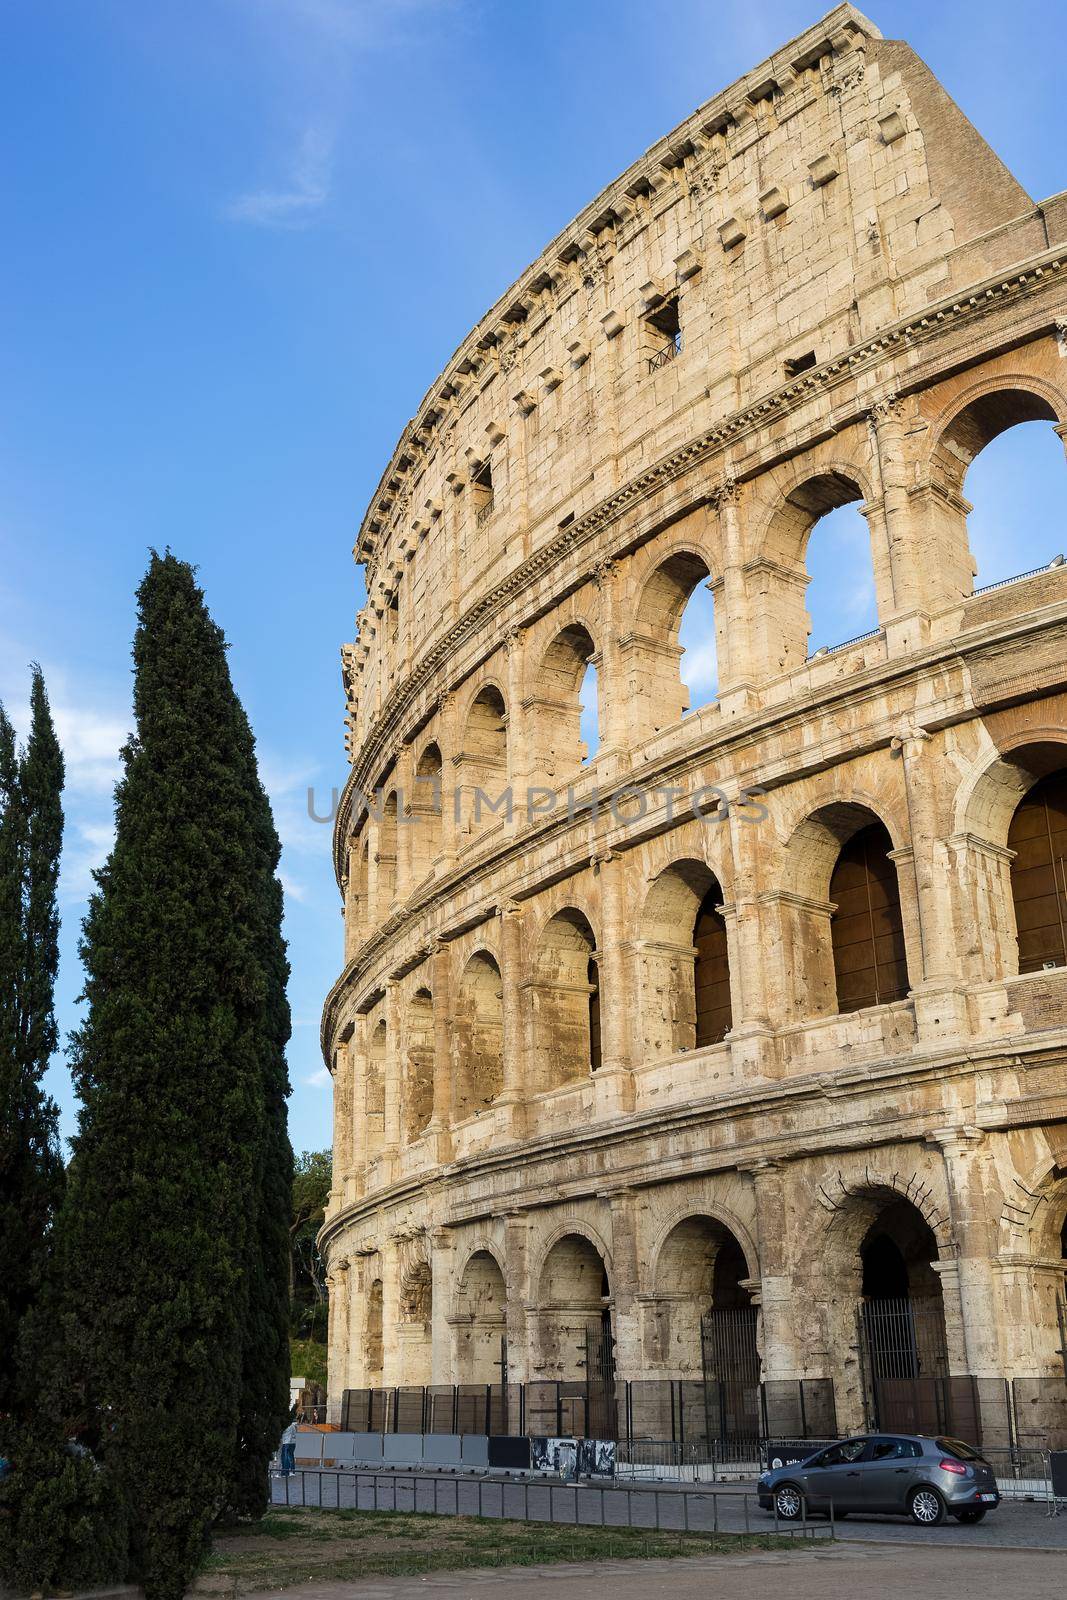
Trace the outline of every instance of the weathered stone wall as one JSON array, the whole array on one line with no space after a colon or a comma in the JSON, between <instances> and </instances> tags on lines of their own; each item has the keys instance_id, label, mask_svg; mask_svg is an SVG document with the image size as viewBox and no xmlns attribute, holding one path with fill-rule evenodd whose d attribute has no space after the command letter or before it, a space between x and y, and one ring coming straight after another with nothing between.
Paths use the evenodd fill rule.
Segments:
<instances>
[{"instance_id":1,"label":"weathered stone wall","mask_svg":"<svg viewBox=\"0 0 1067 1600\"><path fill-rule=\"evenodd\" d=\"M335 1079L335 1184L323 1236L331 1277L331 1396L354 1384L490 1381L506 1329L511 1376L570 1376L584 1329L609 1318L622 1376L685 1376L699 1369L698 1317L733 1259L729 1293L761 1305L760 1357L766 1377L834 1376L844 1425L859 1418L856 1316L864 1238L901 1201L929 1244L923 1280L940 1289L949 1370L983 1374L1055 1371L1067 1181L1067 988L1061 971L1020 975L1007 830L1033 781L1067 762L1067 567L976 596L962 479L970 459L1004 428L1029 419L1067 426L1067 245L1062 204L1034 206L913 54L843 5L668 136L576 219L465 341L398 444L357 542L370 597L344 661L352 768L334 835L345 910L345 969L326 1004L322 1042ZM842 1014L832 942L831 876L843 845L876 820L890 835L908 980L905 997ZM852 500L868 520L879 626L873 636L814 654L805 604L807 539L823 512ZM698 1043L694 992L695 912L711 892L725 922L731 1023L721 1043ZM715 594L718 701L685 715L677 626L698 581ZM589 661L598 672L600 747L583 762L577 692ZM703 816L689 800L708 785L726 797ZM477 789L511 806L477 815Z\"/></svg>"}]
</instances>

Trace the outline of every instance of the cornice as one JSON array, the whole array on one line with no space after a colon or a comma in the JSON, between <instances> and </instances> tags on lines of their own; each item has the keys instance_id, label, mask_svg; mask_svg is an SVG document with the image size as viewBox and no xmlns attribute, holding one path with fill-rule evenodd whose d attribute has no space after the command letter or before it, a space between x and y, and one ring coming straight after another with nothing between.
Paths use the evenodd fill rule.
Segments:
<instances>
[{"instance_id":1,"label":"cornice","mask_svg":"<svg viewBox=\"0 0 1067 1600\"><path fill-rule=\"evenodd\" d=\"M1026 297L1052 292L1067 280L1067 248L1059 246L973 285L969 291L930 304L921 315L906 318L737 411L619 487L519 565L457 620L394 690L364 738L340 799L334 833L335 872L339 883L343 872L343 842L350 829L353 792L370 786L384 759L389 733L398 727L420 693L468 638L550 570L632 510L726 448L811 399L875 368L887 358L940 338L947 329L972 322ZM834 416L835 430L865 417L885 396L864 394L844 414ZM893 381L893 399L927 386L928 377L900 372ZM781 456L796 454L795 441L778 447ZM623 552L599 551L599 559L612 559ZM774 463L760 461L760 474Z\"/></svg>"}]
</instances>

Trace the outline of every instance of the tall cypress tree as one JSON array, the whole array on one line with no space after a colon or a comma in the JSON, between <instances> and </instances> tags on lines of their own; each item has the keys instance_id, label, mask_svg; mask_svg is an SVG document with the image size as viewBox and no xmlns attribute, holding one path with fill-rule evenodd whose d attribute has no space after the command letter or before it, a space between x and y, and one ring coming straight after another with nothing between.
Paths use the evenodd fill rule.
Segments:
<instances>
[{"instance_id":1,"label":"tall cypress tree","mask_svg":"<svg viewBox=\"0 0 1067 1600\"><path fill-rule=\"evenodd\" d=\"M279 1351L272 1337L272 1211L279 1203L287 1216L284 1047L289 1030L276 867L279 846L256 770L253 737L230 680L224 638L207 611L191 567L169 555L154 555L138 593L139 622L134 645L134 734L124 751L124 773L116 792L116 839L84 923L87 1018L74 1040L72 1060L82 1106L59 1235L65 1374L97 1428L93 1444L129 1521L132 1568L151 1600L178 1600L199 1564L212 1521L234 1499L234 1483L273 1441Z\"/></svg>"},{"instance_id":2,"label":"tall cypress tree","mask_svg":"<svg viewBox=\"0 0 1067 1600\"><path fill-rule=\"evenodd\" d=\"M23 1410L28 1398L20 1395L17 1369L20 1329L41 1288L51 1226L61 1193L63 1172L59 1150L57 1108L41 1084L58 1039L52 1003L58 960L57 888L63 828L62 802L64 768L40 669L34 666L31 693L31 731L25 751L18 757L11 723L0 706L0 1416L12 1417Z\"/></svg>"}]
</instances>

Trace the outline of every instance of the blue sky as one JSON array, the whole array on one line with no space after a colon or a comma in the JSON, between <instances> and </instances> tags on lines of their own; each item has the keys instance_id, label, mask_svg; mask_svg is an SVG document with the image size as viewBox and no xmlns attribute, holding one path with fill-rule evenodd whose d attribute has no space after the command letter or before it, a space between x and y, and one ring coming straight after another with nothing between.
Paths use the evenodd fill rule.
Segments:
<instances>
[{"instance_id":1,"label":"blue sky","mask_svg":"<svg viewBox=\"0 0 1067 1600\"><path fill-rule=\"evenodd\" d=\"M350 551L360 515L404 422L463 334L541 247L608 181L693 108L817 18L819 5L785 0L217 0L4 0L0 95L6 125L0 294L5 379L0 396L0 697L23 725L30 659L43 662L69 763L68 832L62 887L61 1024L72 1025L80 977L75 946L91 872L108 850L117 752L128 727L133 596L152 544L197 562L212 610L230 638L233 673L254 727L281 834L293 972L292 1127L298 1149L330 1142L330 1099L317 1045L320 1002L341 961L341 925L326 828L307 819L306 786L324 796L344 778L338 644L351 636L362 593ZM890 3L870 8L884 34L909 38L1035 198L1066 186L1064 3ZM1003 439L971 471L986 478L974 529L986 579L1037 564L1067 546L1061 444L1039 427ZM870 625L854 510L819 529L813 644L846 638ZM696 700L707 694L714 670L699 609L685 626ZM50 1080L70 1132L74 1105L63 1062Z\"/></svg>"}]
</instances>

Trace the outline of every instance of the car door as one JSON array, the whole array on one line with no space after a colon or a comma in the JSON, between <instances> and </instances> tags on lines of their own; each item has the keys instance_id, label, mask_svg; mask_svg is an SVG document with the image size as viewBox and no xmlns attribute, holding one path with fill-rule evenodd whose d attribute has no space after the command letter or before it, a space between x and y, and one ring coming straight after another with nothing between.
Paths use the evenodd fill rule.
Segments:
<instances>
[{"instance_id":1,"label":"car door","mask_svg":"<svg viewBox=\"0 0 1067 1600\"><path fill-rule=\"evenodd\" d=\"M810 1464L805 1474L809 1505L823 1509L832 1504L838 1510L857 1510L862 1508L861 1464L866 1455L869 1441L864 1437L842 1441L830 1447Z\"/></svg>"},{"instance_id":2,"label":"car door","mask_svg":"<svg viewBox=\"0 0 1067 1600\"><path fill-rule=\"evenodd\" d=\"M865 1509L875 1512L896 1512L906 1510L907 1494L913 1483L922 1453L921 1445L916 1440L895 1436L874 1436L870 1442L870 1447L861 1469L861 1484Z\"/></svg>"}]
</instances>

